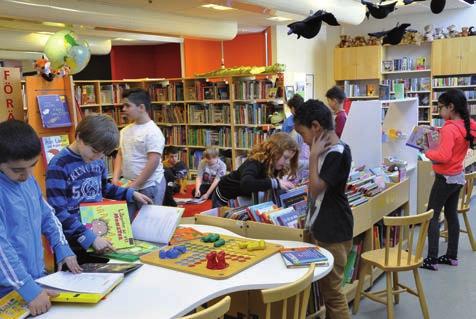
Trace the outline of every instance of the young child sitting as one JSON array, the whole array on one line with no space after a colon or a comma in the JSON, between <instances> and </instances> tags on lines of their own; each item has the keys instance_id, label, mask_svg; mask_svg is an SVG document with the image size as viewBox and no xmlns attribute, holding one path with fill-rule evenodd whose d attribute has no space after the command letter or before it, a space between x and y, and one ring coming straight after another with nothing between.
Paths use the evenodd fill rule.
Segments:
<instances>
[{"instance_id":1,"label":"young child sitting","mask_svg":"<svg viewBox=\"0 0 476 319\"><path fill-rule=\"evenodd\" d=\"M65 235L73 250L77 254L80 264L91 259L86 253L87 249L91 247L99 254L114 249L110 242L94 234L92 230L88 229L81 223L79 211L79 207L82 202L100 202L104 198L120 200L135 201L142 203L152 203L151 199L131 188L123 188L108 182L108 172L103 157L109 154L117 148L119 143L119 132L112 118L106 115L91 115L85 117L76 128L76 139L70 146L63 149L50 161L46 175L46 191L48 201L56 211L56 215L63 225Z\"/></svg>"},{"instance_id":2,"label":"young child sitting","mask_svg":"<svg viewBox=\"0 0 476 319\"><path fill-rule=\"evenodd\" d=\"M188 171L186 166L184 162L179 160L179 149L175 147L168 147L164 149L165 159L163 162L164 168L164 174L167 184L165 193L164 198L163 205L168 206L178 206L173 197L175 193L186 194L187 181L186 179Z\"/></svg>"},{"instance_id":3,"label":"young child sitting","mask_svg":"<svg viewBox=\"0 0 476 319\"><path fill-rule=\"evenodd\" d=\"M33 168L37 164L41 150L40 139L32 128L22 121L12 120L0 123L0 290L0 298L15 289L27 303L30 311L33 316L47 312L51 305L49 297L57 294L42 288L34 280L45 275L45 269L41 234L45 235L54 251L59 270L64 262L73 273L79 273L81 269L63 234L62 228L52 209L44 199L39 186L32 175Z\"/></svg>"},{"instance_id":4,"label":"young child sitting","mask_svg":"<svg viewBox=\"0 0 476 319\"><path fill-rule=\"evenodd\" d=\"M219 153L217 149L213 148L207 148L203 154L203 158L200 162L198 166L198 171L195 184L195 188L192 195L195 197L203 199L208 199L214 191L220 180L226 173L226 165L219 157Z\"/></svg>"}]
</instances>

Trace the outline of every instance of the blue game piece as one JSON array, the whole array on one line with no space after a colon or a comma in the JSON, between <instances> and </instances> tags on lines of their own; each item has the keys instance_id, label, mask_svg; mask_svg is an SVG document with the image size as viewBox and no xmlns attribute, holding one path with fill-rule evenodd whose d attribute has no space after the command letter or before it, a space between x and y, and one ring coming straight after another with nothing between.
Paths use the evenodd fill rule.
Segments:
<instances>
[{"instance_id":1,"label":"blue game piece","mask_svg":"<svg viewBox=\"0 0 476 319\"><path fill-rule=\"evenodd\" d=\"M169 250L166 253L167 258L172 259L174 259L178 257L181 253L177 249L173 248Z\"/></svg>"},{"instance_id":2,"label":"blue game piece","mask_svg":"<svg viewBox=\"0 0 476 319\"><path fill-rule=\"evenodd\" d=\"M166 252L165 250L160 250L159 253L159 258L162 259L167 259Z\"/></svg>"},{"instance_id":3,"label":"blue game piece","mask_svg":"<svg viewBox=\"0 0 476 319\"><path fill-rule=\"evenodd\" d=\"M182 254L186 252L187 250L186 246L182 246L184 245L180 246L176 246L175 248L182 253Z\"/></svg>"}]
</instances>

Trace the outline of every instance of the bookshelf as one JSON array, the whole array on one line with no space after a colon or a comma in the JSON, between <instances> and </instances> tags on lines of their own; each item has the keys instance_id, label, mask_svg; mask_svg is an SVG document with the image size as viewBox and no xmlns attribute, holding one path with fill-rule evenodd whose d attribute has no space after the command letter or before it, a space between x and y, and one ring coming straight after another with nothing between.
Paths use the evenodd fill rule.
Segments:
<instances>
[{"instance_id":1,"label":"bookshelf","mask_svg":"<svg viewBox=\"0 0 476 319\"><path fill-rule=\"evenodd\" d=\"M186 163L192 177L205 148L213 146L219 149L221 158L227 165L227 170L230 171L239 166L253 145L260 142L273 132L276 127L269 122L269 116L277 112L284 112L284 81L282 73L272 73L268 74L223 76L202 78L138 79L107 81L74 81L74 94L83 114L102 113L112 116L120 129L128 124L126 117L122 115L121 95L125 89L137 87L142 88L150 93L152 104L151 117L161 129L165 137L166 146L176 146L183 150L182 158Z\"/></svg>"}]
</instances>

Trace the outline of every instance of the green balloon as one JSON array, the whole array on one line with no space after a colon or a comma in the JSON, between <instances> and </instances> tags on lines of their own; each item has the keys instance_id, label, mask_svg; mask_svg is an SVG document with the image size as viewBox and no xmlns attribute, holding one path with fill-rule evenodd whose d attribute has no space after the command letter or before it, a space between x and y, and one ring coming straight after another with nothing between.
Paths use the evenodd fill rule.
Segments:
<instances>
[{"instance_id":1,"label":"green balloon","mask_svg":"<svg viewBox=\"0 0 476 319\"><path fill-rule=\"evenodd\" d=\"M51 64L51 68L54 70L67 66L70 74L76 74L85 68L89 61L90 57L90 52L88 44L84 41L80 41L74 32L70 30L61 30L49 37L45 46L44 51Z\"/></svg>"}]
</instances>

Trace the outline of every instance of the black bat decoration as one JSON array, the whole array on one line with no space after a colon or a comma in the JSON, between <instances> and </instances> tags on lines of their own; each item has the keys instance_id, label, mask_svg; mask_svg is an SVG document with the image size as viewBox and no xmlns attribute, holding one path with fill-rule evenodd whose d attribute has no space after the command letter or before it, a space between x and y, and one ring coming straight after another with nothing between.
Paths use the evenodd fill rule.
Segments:
<instances>
[{"instance_id":1,"label":"black bat decoration","mask_svg":"<svg viewBox=\"0 0 476 319\"><path fill-rule=\"evenodd\" d=\"M413 3L416 2L422 2L427 0L403 0L404 4L404 5L408 5Z\"/></svg>"},{"instance_id":2,"label":"black bat decoration","mask_svg":"<svg viewBox=\"0 0 476 319\"><path fill-rule=\"evenodd\" d=\"M444 9L446 4L446 0L431 0L431 2L430 6L431 10L434 14L438 14L442 12ZM426 1L424 0L404 0L404 4L407 5L417 2ZM474 0L464 0L465 2L473 4L474 2Z\"/></svg>"},{"instance_id":3,"label":"black bat decoration","mask_svg":"<svg viewBox=\"0 0 476 319\"><path fill-rule=\"evenodd\" d=\"M293 33L298 35L298 40L301 36L307 39L310 39L314 37L318 34L320 30L322 25L322 21L326 22L329 25L336 26L340 26L334 15L323 10L319 10L311 16L301 21L295 22L288 25L289 28L288 35L293 34Z\"/></svg>"},{"instance_id":4,"label":"black bat decoration","mask_svg":"<svg viewBox=\"0 0 476 319\"><path fill-rule=\"evenodd\" d=\"M375 18L378 19L382 19L388 16L388 14L389 14L395 10L395 5L396 7L397 2L381 5L383 4L376 4L372 2L364 0L361 0L361 3L365 5L367 7L366 18L367 16L368 20L370 15Z\"/></svg>"},{"instance_id":5,"label":"black bat decoration","mask_svg":"<svg viewBox=\"0 0 476 319\"><path fill-rule=\"evenodd\" d=\"M467 3L473 5L475 2L475 0L463 0Z\"/></svg>"},{"instance_id":6,"label":"black bat decoration","mask_svg":"<svg viewBox=\"0 0 476 319\"><path fill-rule=\"evenodd\" d=\"M368 33L369 36L373 36L379 38L383 37L383 41L382 44L387 44L396 45L400 43L404 35L407 30L406 29L411 25L407 23L403 23L390 30L379 32L372 33Z\"/></svg>"}]
</instances>

